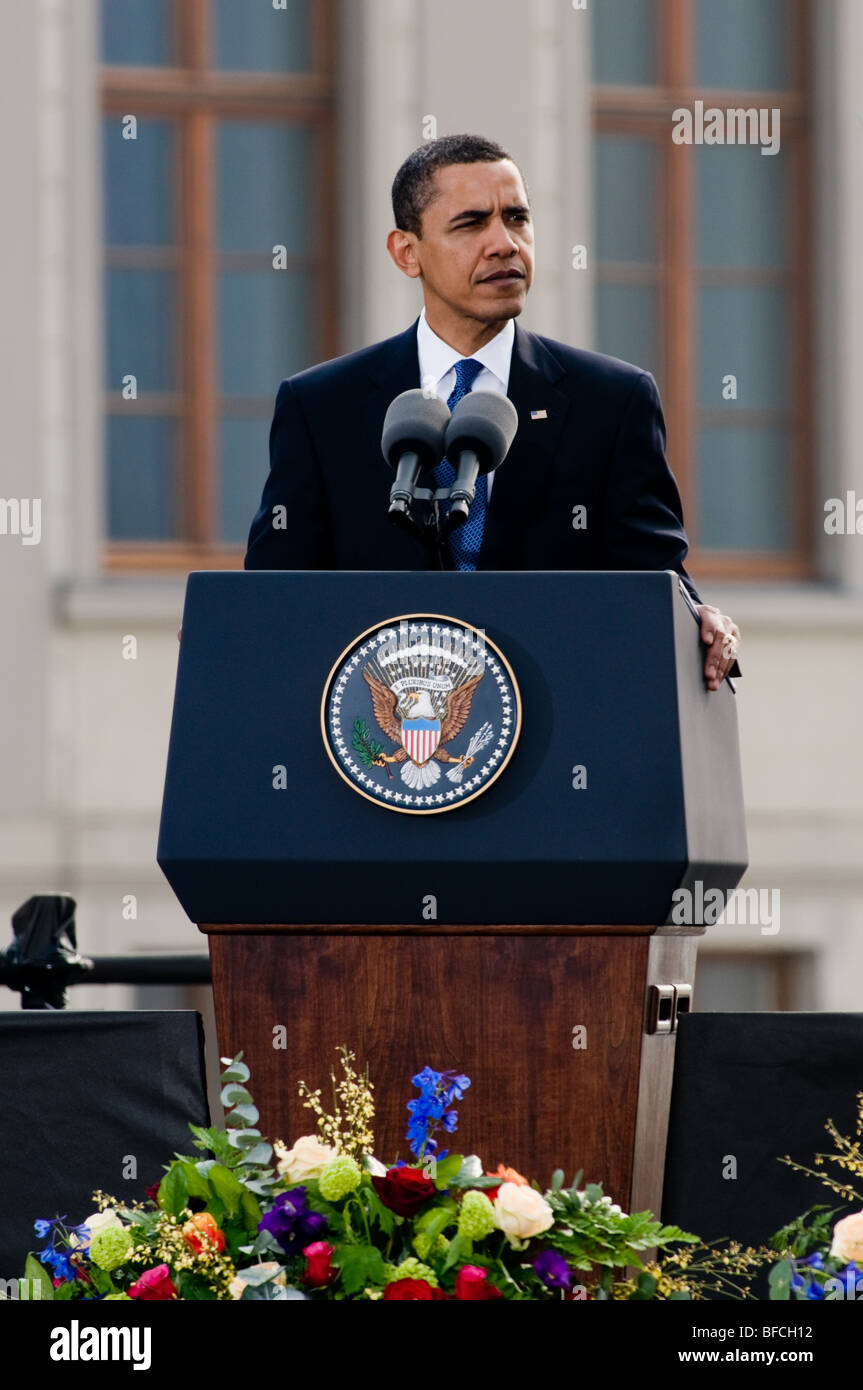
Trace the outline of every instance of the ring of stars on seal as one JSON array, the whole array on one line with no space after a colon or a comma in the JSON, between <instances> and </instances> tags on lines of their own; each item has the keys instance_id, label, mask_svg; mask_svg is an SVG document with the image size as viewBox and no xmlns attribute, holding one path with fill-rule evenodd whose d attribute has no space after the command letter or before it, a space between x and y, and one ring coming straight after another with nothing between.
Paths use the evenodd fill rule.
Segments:
<instances>
[{"instance_id":1,"label":"ring of stars on seal","mask_svg":"<svg viewBox=\"0 0 863 1390\"><path fill-rule=\"evenodd\" d=\"M433 814L455 809L486 791L504 770L515 748L521 728L521 699L515 676L504 655L482 630L460 620L437 614L406 614L380 623L360 634L337 658L326 681L321 704L321 730L326 751L338 773L358 794L388 809L415 814Z\"/></svg>"}]
</instances>

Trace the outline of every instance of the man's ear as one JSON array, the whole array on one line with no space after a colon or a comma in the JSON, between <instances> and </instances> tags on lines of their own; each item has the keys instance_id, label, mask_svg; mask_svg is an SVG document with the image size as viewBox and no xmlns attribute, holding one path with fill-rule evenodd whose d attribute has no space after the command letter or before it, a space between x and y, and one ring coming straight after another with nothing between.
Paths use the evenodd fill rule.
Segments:
<instances>
[{"instance_id":1,"label":"man's ear","mask_svg":"<svg viewBox=\"0 0 863 1390\"><path fill-rule=\"evenodd\" d=\"M421 273L416 251L416 238L415 234L395 228L389 232L387 240L387 249L397 267L410 278L417 278Z\"/></svg>"}]
</instances>

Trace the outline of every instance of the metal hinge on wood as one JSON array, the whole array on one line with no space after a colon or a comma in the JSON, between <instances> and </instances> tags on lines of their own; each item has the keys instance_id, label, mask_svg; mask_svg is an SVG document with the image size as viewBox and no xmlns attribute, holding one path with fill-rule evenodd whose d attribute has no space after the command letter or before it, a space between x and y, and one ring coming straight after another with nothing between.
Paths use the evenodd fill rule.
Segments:
<instances>
[{"instance_id":1,"label":"metal hinge on wood","mask_svg":"<svg viewBox=\"0 0 863 1390\"><path fill-rule=\"evenodd\" d=\"M671 984L653 984L648 987L646 1032L650 1034L669 1034L677 1031L678 1018L680 1014L689 1012L691 1004L692 986L685 982L676 982Z\"/></svg>"}]
</instances>

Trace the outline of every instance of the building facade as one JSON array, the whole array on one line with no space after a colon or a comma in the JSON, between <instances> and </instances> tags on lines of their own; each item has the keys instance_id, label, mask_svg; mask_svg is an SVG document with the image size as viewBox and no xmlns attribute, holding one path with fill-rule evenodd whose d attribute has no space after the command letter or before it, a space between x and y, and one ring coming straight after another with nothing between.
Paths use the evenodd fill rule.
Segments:
<instances>
[{"instance_id":1,"label":"building facade","mask_svg":"<svg viewBox=\"0 0 863 1390\"><path fill-rule=\"evenodd\" d=\"M33 892L68 892L78 900L79 946L89 954L201 949L205 945L164 882L154 856L187 570L241 564L242 536L265 479L268 418L279 379L305 365L398 332L419 312L417 286L397 273L385 249L392 175L407 153L429 135L479 130L510 149L527 176L537 238L537 268L524 323L546 335L637 361L657 376L667 414L669 462L680 478L694 545L691 569L705 598L733 615L744 633L738 694L751 864L744 885L781 892L780 930L717 924L701 944L695 1007L860 1010L863 1001L863 753L857 710L863 678L863 542L852 506L863 494L863 258L863 11L856 0L764 0L758 27L740 6L704 0L473 0L247 1L240 29L230 0L140 4L124 0L7 0L0 10L5 190L0 277L3 289L0 610L3 716L0 727L0 913L5 918ZM677 149L671 138L671 109L731 103L783 114L781 150ZM137 998L126 987L78 988L77 1007L126 1007ZM842 501L846 533L827 533L825 503ZM126 163L134 117L136 173Z\"/></svg>"}]
</instances>

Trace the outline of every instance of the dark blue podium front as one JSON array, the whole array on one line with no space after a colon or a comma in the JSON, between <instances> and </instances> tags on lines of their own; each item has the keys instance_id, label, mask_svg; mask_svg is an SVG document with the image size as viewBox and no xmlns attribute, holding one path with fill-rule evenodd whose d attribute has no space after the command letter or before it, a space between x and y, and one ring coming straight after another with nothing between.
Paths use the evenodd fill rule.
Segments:
<instances>
[{"instance_id":1,"label":"dark blue podium front","mask_svg":"<svg viewBox=\"0 0 863 1390\"><path fill-rule=\"evenodd\" d=\"M440 924L659 923L667 921L674 890L697 877L710 887L728 890L738 882L746 863L734 693L726 686L712 694L704 688L698 627L672 573L460 573L200 572L189 577L157 860L190 918L197 923L423 923L431 897ZM485 630L510 664L521 692L523 725L513 756L499 778L480 797L445 814L411 816L373 804L346 785L328 758L320 728L322 694L333 663L354 638L377 623L416 613L443 614ZM288 770L285 788L274 788L274 767Z\"/></svg>"}]
</instances>

